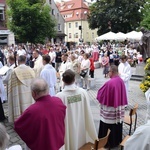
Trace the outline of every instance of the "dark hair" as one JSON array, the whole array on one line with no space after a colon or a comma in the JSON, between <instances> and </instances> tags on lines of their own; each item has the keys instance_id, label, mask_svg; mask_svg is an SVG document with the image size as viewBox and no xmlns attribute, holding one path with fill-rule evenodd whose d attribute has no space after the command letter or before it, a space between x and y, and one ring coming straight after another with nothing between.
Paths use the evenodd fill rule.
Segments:
<instances>
[{"instance_id":1,"label":"dark hair","mask_svg":"<svg viewBox=\"0 0 150 150\"><path fill-rule=\"evenodd\" d=\"M121 60L125 60L126 59L127 61L127 56L126 55L122 55L120 58Z\"/></svg>"},{"instance_id":2,"label":"dark hair","mask_svg":"<svg viewBox=\"0 0 150 150\"><path fill-rule=\"evenodd\" d=\"M44 55L42 56L43 60L45 60L47 64L50 63L51 59L49 55Z\"/></svg>"},{"instance_id":3,"label":"dark hair","mask_svg":"<svg viewBox=\"0 0 150 150\"><path fill-rule=\"evenodd\" d=\"M13 55L11 55L7 58L10 60L14 62L15 62L15 59Z\"/></svg>"},{"instance_id":4,"label":"dark hair","mask_svg":"<svg viewBox=\"0 0 150 150\"><path fill-rule=\"evenodd\" d=\"M36 50L33 51L39 54L39 50L36 49Z\"/></svg>"},{"instance_id":5,"label":"dark hair","mask_svg":"<svg viewBox=\"0 0 150 150\"><path fill-rule=\"evenodd\" d=\"M64 56L68 57L68 54L66 53L62 53L62 56Z\"/></svg>"},{"instance_id":6,"label":"dark hair","mask_svg":"<svg viewBox=\"0 0 150 150\"><path fill-rule=\"evenodd\" d=\"M87 53L86 53L83 55L87 57L85 58L89 58L89 54Z\"/></svg>"},{"instance_id":7,"label":"dark hair","mask_svg":"<svg viewBox=\"0 0 150 150\"><path fill-rule=\"evenodd\" d=\"M63 78L63 82L68 85L72 84L75 80L75 73L70 69L69 69L65 71L62 76Z\"/></svg>"}]
</instances>

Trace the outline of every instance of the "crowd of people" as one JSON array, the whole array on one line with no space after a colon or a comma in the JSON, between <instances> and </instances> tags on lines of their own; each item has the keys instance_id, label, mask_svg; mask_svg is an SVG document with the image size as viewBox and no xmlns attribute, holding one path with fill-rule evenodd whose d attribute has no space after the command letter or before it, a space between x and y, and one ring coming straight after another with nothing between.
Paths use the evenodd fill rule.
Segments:
<instances>
[{"instance_id":1,"label":"crowd of people","mask_svg":"<svg viewBox=\"0 0 150 150\"><path fill-rule=\"evenodd\" d=\"M106 135L109 128L111 131L110 136L106 146L110 148L118 146L122 139L122 124L126 106L128 105L128 82L131 76L131 67L128 61L129 57L123 49L121 53L108 44L105 48L96 43L95 43L90 46L84 43L70 50L65 46L58 43L54 45L49 43L45 46L40 44L36 46L15 45L2 49L1 68L4 65L10 66L6 73L0 76L0 84L4 86L0 86L0 96L1 100L0 107L0 120L2 121L6 119L3 109L2 104L7 98L8 102L8 122L14 122L14 129L25 143L26 150L40 150L44 149L57 150L77 150L88 141L89 137L93 141ZM90 90L89 78L94 78L94 68L95 70L94 62L99 62L104 71L104 77L110 77L110 80L103 85L99 90L97 94L97 99L100 104L100 122L99 131L97 134L95 127L87 91ZM56 83L59 78L59 89L56 89ZM5 94L4 85L5 84L7 88L7 94Z\"/></svg>"}]
</instances>

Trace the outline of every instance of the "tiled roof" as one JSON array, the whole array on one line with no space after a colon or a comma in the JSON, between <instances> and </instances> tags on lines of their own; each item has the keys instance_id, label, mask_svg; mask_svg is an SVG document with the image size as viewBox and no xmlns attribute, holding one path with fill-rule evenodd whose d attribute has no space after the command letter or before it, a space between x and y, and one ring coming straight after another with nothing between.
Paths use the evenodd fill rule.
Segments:
<instances>
[{"instance_id":1,"label":"tiled roof","mask_svg":"<svg viewBox=\"0 0 150 150\"><path fill-rule=\"evenodd\" d=\"M2 4L5 4L6 2L6 0L0 0L1 5Z\"/></svg>"},{"instance_id":2,"label":"tiled roof","mask_svg":"<svg viewBox=\"0 0 150 150\"><path fill-rule=\"evenodd\" d=\"M87 5L85 5L87 4L82 1L84 0L70 0L70 1L58 3L56 4L59 10L62 15L62 16L66 16L64 17L65 21L72 21L79 20L83 19L84 21L87 17L87 16L89 9Z\"/></svg>"}]
</instances>

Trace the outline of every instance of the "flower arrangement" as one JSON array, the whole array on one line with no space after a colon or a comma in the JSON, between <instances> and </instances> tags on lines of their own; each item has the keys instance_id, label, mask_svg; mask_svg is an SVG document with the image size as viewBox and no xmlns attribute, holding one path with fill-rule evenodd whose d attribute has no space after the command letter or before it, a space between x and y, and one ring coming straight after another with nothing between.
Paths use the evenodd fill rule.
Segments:
<instances>
[{"instance_id":1,"label":"flower arrangement","mask_svg":"<svg viewBox=\"0 0 150 150\"><path fill-rule=\"evenodd\" d=\"M140 85L140 89L145 93L150 87L150 57L148 60L147 58L146 64L144 68L145 72L145 76L143 80Z\"/></svg>"}]
</instances>

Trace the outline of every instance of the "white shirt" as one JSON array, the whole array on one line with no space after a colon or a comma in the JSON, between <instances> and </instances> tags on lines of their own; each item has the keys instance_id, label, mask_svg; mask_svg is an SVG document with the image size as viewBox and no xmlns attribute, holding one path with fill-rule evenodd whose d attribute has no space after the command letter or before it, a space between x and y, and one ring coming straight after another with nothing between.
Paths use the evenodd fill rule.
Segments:
<instances>
[{"instance_id":1,"label":"white shirt","mask_svg":"<svg viewBox=\"0 0 150 150\"><path fill-rule=\"evenodd\" d=\"M26 55L26 51L23 49L22 50L18 50L17 53L18 56L22 55Z\"/></svg>"},{"instance_id":2,"label":"white shirt","mask_svg":"<svg viewBox=\"0 0 150 150\"><path fill-rule=\"evenodd\" d=\"M88 59L85 60L84 58L81 63L81 70L84 69L89 69L90 67L90 60Z\"/></svg>"},{"instance_id":3,"label":"white shirt","mask_svg":"<svg viewBox=\"0 0 150 150\"><path fill-rule=\"evenodd\" d=\"M49 55L51 59L51 62L54 63L55 63L56 54L53 50L52 53L50 50Z\"/></svg>"}]
</instances>

